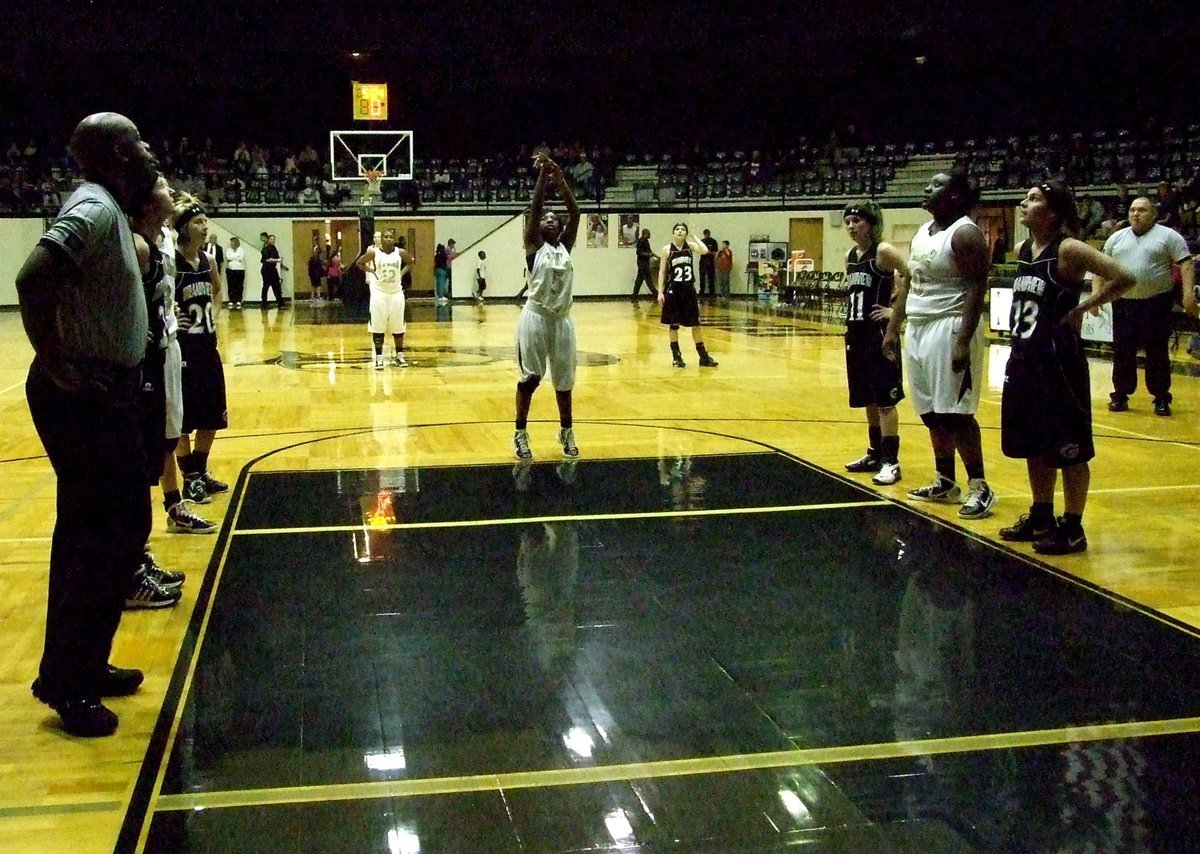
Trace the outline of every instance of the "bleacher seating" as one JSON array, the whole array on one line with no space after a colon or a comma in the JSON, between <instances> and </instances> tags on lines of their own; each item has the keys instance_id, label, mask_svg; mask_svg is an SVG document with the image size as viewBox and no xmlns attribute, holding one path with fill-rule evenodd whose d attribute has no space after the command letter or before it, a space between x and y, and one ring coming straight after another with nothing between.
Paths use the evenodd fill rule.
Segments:
<instances>
[{"instance_id":1,"label":"bleacher seating","mask_svg":"<svg viewBox=\"0 0 1200 854\"><path fill-rule=\"evenodd\" d=\"M593 147L588 152L598 180L582 190L603 204L606 190L616 185L618 167L635 174L621 199L649 198L665 205L704 203L766 205L860 196L886 197L897 173L916 158L941 157L965 168L988 194L1016 193L1046 175L1062 175L1077 188L1091 187L1107 196L1116 185L1151 186L1161 181L1181 185L1185 196L1197 193L1194 175L1200 171L1200 123L1181 127L1033 133L955 139L866 143L850 148L813 144L802 138L789 150L763 151L682 149L668 153L628 152L618 155ZM358 204L358 188L349 184L333 187L324 182L329 170L313 145L306 160L289 151L247 147L228 157L215 153L211 143L197 151L181 143L178 147L165 143L155 146L169 180L206 200L213 208L256 206L289 207L316 203L315 187L325 208ZM498 207L509 209L526 201L535 181L526 152L417 159L412 185L385 183L380 202L387 206ZM53 158L38 152L63 151L61 146L45 145L32 152L12 146L0 161L0 213L39 214L55 210L77 180L65 152ZM568 170L581 147L560 145L553 149Z\"/></svg>"}]
</instances>

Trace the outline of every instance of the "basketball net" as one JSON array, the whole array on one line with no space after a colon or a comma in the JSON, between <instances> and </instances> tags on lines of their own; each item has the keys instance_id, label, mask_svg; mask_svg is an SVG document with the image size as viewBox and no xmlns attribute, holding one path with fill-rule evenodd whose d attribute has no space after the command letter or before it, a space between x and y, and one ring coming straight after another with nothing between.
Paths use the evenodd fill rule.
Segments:
<instances>
[{"instance_id":1,"label":"basketball net","mask_svg":"<svg viewBox=\"0 0 1200 854\"><path fill-rule=\"evenodd\" d=\"M363 205L370 207L374 201L382 195L381 184L384 173L378 170L365 170L362 174L365 184L361 200Z\"/></svg>"}]
</instances>

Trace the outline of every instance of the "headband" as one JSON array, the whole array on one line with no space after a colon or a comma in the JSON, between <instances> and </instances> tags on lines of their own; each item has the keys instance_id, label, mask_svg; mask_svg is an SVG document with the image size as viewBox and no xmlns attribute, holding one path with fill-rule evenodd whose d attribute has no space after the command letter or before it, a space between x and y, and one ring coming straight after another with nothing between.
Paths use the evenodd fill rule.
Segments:
<instances>
[{"instance_id":1,"label":"headband","mask_svg":"<svg viewBox=\"0 0 1200 854\"><path fill-rule=\"evenodd\" d=\"M177 232L191 219L198 215L204 215L205 211L199 204L192 204L187 207L177 216L174 226Z\"/></svg>"},{"instance_id":2,"label":"headband","mask_svg":"<svg viewBox=\"0 0 1200 854\"><path fill-rule=\"evenodd\" d=\"M866 220L873 225L878 225L877 218L870 210L857 206L846 207L843 214L843 218L851 216L856 216Z\"/></svg>"}]
</instances>

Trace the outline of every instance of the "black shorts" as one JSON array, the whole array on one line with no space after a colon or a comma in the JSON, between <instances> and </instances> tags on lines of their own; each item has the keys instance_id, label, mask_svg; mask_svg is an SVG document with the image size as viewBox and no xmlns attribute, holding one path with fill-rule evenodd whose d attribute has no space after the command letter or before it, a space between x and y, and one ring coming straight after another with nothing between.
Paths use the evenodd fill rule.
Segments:
<instances>
[{"instance_id":1,"label":"black shorts","mask_svg":"<svg viewBox=\"0 0 1200 854\"><path fill-rule=\"evenodd\" d=\"M846 361L849 393L849 407L854 408L873 406L881 408L893 407L904 398L900 360L890 361L884 356L882 348L882 333L873 328L860 333L847 330L845 338Z\"/></svg>"},{"instance_id":2,"label":"black shorts","mask_svg":"<svg viewBox=\"0 0 1200 854\"><path fill-rule=\"evenodd\" d=\"M198 344L187 341L188 336L181 334L180 339L183 362L182 376L183 420L182 433L188 434L196 430L220 430L228 427L225 381L219 351L207 344Z\"/></svg>"},{"instance_id":3,"label":"black shorts","mask_svg":"<svg viewBox=\"0 0 1200 854\"><path fill-rule=\"evenodd\" d=\"M1010 458L1040 459L1056 469L1087 463L1095 454L1092 434L1089 369L1081 348L1076 344L1074 351L1051 358L1010 358L1007 364L1003 389L1001 417L1001 441L1003 453Z\"/></svg>"},{"instance_id":4,"label":"black shorts","mask_svg":"<svg viewBox=\"0 0 1200 854\"><path fill-rule=\"evenodd\" d=\"M698 299L694 284L690 283L669 283L666 288L660 322L664 325L674 326L695 327L700 325Z\"/></svg>"}]
</instances>

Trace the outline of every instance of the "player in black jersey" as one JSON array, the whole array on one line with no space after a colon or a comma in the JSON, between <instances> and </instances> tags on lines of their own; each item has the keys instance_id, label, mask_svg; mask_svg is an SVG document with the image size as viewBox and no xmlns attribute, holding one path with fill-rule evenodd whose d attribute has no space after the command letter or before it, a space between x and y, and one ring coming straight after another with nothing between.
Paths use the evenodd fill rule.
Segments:
<instances>
[{"instance_id":1,"label":"player in black jersey","mask_svg":"<svg viewBox=\"0 0 1200 854\"><path fill-rule=\"evenodd\" d=\"M178 438L178 429L171 430L172 422L177 423L182 408L177 398L179 362L178 349L175 339L176 323L173 306L173 263L168 267L157 244L165 223L173 211L172 195L165 179L160 177L148 197L130 219L147 304L148 332L139 400L147 462L147 487L160 483L166 492L168 482L175 479L174 449ZM180 600L184 574L163 569L157 563L147 542L140 564L135 570L125 602L126 609L160 608L173 606Z\"/></svg>"},{"instance_id":2,"label":"player in black jersey","mask_svg":"<svg viewBox=\"0 0 1200 854\"><path fill-rule=\"evenodd\" d=\"M1014 282L1010 326L1012 338L1003 389L1001 423L1002 450L1006 456L1026 459L1033 501L1030 512L999 533L1002 540L1032 542L1036 552L1055 555L1079 553L1088 547L1081 523L1090 482L1089 461L1094 454L1091 424L1090 382L1079 330L1084 313L1114 299L1136 283L1132 275L1111 258L1071 236L1079 224L1071 189L1060 181L1047 181L1030 189L1020 206L1019 221L1029 229L1031 236L1017 247L1018 269ZM1053 506L1058 470L1062 469L1065 514L1056 521ZM1085 272L1104 280L1102 288L1080 302Z\"/></svg>"},{"instance_id":3,"label":"player in black jersey","mask_svg":"<svg viewBox=\"0 0 1200 854\"><path fill-rule=\"evenodd\" d=\"M183 361L182 383L184 408L182 432L177 450L178 465L184 474L184 496L198 503L210 503L212 495L227 492L229 487L208 473L207 462L217 431L228 427L226 396L223 368L217 346L216 317L221 305L221 281L213 258L204 252L208 220L203 208L190 194L180 193L175 202L175 230L177 235L175 295L180 314L180 344ZM194 448L190 436L193 431L196 435Z\"/></svg>"},{"instance_id":4,"label":"player in black jersey","mask_svg":"<svg viewBox=\"0 0 1200 854\"><path fill-rule=\"evenodd\" d=\"M719 364L707 353L700 324L693 254L706 255L709 250L703 243L689 236L687 224L677 222L673 228L672 242L663 247L661 255L663 260L660 268L658 300L662 308L660 323L669 327L669 337L674 367L686 367L682 358L678 341L678 331L681 326L690 327L701 367L715 367Z\"/></svg>"},{"instance_id":5,"label":"player in black jersey","mask_svg":"<svg viewBox=\"0 0 1200 854\"><path fill-rule=\"evenodd\" d=\"M892 311L895 277L908 275L905 260L892 245L881 241L883 230L883 212L874 201L865 200L848 204L843 211L843 223L855 246L847 253L847 309L845 343L850 407L866 409L869 440L866 455L846 465L849 472L875 472L872 482L878 485L891 485L901 480L898 452L899 444L897 403L904 398L899 360L888 359L883 352L882 343Z\"/></svg>"}]
</instances>

